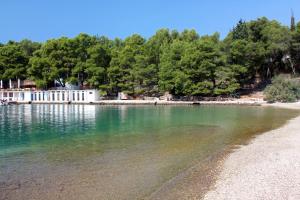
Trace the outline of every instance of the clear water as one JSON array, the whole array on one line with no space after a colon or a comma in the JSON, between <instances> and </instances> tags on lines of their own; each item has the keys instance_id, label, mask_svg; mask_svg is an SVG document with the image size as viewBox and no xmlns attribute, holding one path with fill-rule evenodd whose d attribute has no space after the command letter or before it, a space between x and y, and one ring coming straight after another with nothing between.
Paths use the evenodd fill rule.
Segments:
<instances>
[{"instance_id":1,"label":"clear water","mask_svg":"<svg viewBox=\"0 0 300 200\"><path fill-rule=\"evenodd\" d=\"M0 106L0 198L15 199L141 199L146 197L156 190L173 177L182 171L192 166L195 162L204 161L212 155L230 146L243 143L255 135L278 127L291 118L296 116L298 112L290 110L259 107L219 106L106 106L84 105L21 105L17 106Z\"/></svg>"}]
</instances>

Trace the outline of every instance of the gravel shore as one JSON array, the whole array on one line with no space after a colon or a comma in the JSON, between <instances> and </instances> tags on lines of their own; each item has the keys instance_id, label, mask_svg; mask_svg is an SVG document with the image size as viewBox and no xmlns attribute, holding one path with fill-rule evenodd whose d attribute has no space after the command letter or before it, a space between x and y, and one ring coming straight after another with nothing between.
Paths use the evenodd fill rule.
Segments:
<instances>
[{"instance_id":1,"label":"gravel shore","mask_svg":"<svg viewBox=\"0 0 300 200\"><path fill-rule=\"evenodd\" d=\"M94 102L95 104L108 105L247 105L252 106L250 105L256 106L263 105L261 104L266 103L262 100L249 100L233 99L235 100L217 101L178 101L152 100L105 100Z\"/></svg>"},{"instance_id":2,"label":"gravel shore","mask_svg":"<svg viewBox=\"0 0 300 200\"><path fill-rule=\"evenodd\" d=\"M78 102L64 101L60 102L42 101L35 101L31 102L25 101L19 101L14 103L19 104L83 104L104 105L238 105L255 106L259 106L266 103L266 102L261 99L231 99L233 100L215 101L177 101L155 100L103 100L88 102Z\"/></svg>"},{"instance_id":3,"label":"gravel shore","mask_svg":"<svg viewBox=\"0 0 300 200\"><path fill-rule=\"evenodd\" d=\"M300 117L298 117L293 119L281 128L274 130L268 132L255 138L251 143L238 149L229 155L225 160L223 164L222 169L216 182L209 192L205 195L204 199L209 200L227 199L234 200L242 199L245 200L279 200L283 199L296 200L300 199ZM268 106L273 106L285 108L300 109L300 103L295 103L293 104L279 104L265 105Z\"/></svg>"}]
</instances>

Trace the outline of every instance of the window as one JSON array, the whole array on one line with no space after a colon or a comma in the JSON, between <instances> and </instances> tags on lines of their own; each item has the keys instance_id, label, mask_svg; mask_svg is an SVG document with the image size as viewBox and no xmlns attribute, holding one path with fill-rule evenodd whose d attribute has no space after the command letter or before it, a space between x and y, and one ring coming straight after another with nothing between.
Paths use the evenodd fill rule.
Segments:
<instances>
[{"instance_id":1,"label":"window","mask_svg":"<svg viewBox=\"0 0 300 200\"><path fill-rule=\"evenodd\" d=\"M57 101L60 101L60 92L57 92Z\"/></svg>"},{"instance_id":2,"label":"window","mask_svg":"<svg viewBox=\"0 0 300 200\"><path fill-rule=\"evenodd\" d=\"M9 94L9 101L12 101L13 99L13 93L11 91Z\"/></svg>"},{"instance_id":3,"label":"window","mask_svg":"<svg viewBox=\"0 0 300 200\"><path fill-rule=\"evenodd\" d=\"M19 99L19 92L15 92L17 93L14 93L14 97L17 99Z\"/></svg>"},{"instance_id":4,"label":"window","mask_svg":"<svg viewBox=\"0 0 300 200\"><path fill-rule=\"evenodd\" d=\"M62 101L65 101L65 94L66 93L62 92Z\"/></svg>"},{"instance_id":5,"label":"window","mask_svg":"<svg viewBox=\"0 0 300 200\"><path fill-rule=\"evenodd\" d=\"M39 93L38 95L38 99L40 102L41 98L41 93Z\"/></svg>"},{"instance_id":6,"label":"window","mask_svg":"<svg viewBox=\"0 0 300 200\"><path fill-rule=\"evenodd\" d=\"M85 99L84 96L84 92L82 92L82 101L86 100Z\"/></svg>"},{"instance_id":7,"label":"window","mask_svg":"<svg viewBox=\"0 0 300 200\"><path fill-rule=\"evenodd\" d=\"M80 101L80 94L81 93L77 92L77 100Z\"/></svg>"},{"instance_id":8,"label":"window","mask_svg":"<svg viewBox=\"0 0 300 200\"><path fill-rule=\"evenodd\" d=\"M55 101L55 94L56 93L52 92L52 101Z\"/></svg>"},{"instance_id":9,"label":"window","mask_svg":"<svg viewBox=\"0 0 300 200\"><path fill-rule=\"evenodd\" d=\"M89 92L89 94L93 94L93 92Z\"/></svg>"},{"instance_id":10,"label":"window","mask_svg":"<svg viewBox=\"0 0 300 200\"><path fill-rule=\"evenodd\" d=\"M72 96L72 100L75 101L75 92L73 90Z\"/></svg>"}]
</instances>

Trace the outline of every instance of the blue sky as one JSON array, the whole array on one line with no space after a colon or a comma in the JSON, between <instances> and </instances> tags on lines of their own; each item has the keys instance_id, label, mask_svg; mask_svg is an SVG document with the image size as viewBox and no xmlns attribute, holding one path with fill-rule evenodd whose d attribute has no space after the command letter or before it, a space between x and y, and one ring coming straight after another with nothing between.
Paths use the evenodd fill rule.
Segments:
<instances>
[{"instance_id":1,"label":"blue sky","mask_svg":"<svg viewBox=\"0 0 300 200\"><path fill-rule=\"evenodd\" d=\"M291 7L294 10L296 21L300 21L300 0L193 0L1 0L0 3L0 42L4 43L10 40L20 40L26 38L36 41L45 41L51 38L55 38L63 36L73 37L82 32L94 35L103 35L113 38L117 37L124 38L134 33L138 33L147 38L152 35L160 28L176 29L180 31L193 28L201 35L210 34L217 31L221 33L221 37L225 37L228 32L237 22L241 18L245 20L255 19L262 16L277 20L286 25L290 24Z\"/></svg>"}]
</instances>

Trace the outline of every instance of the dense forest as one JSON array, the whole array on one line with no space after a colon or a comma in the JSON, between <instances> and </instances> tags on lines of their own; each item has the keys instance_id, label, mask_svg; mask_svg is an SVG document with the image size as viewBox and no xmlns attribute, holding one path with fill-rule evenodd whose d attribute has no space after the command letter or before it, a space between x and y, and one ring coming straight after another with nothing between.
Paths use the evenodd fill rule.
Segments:
<instances>
[{"instance_id":1,"label":"dense forest","mask_svg":"<svg viewBox=\"0 0 300 200\"><path fill-rule=\"evenodd\" d=\"M153 96L167 92L180 96L208 96L231 95L243 89L256 87L260 83L266 82L279 73L285 73L296 74L300 72L300 22L296 25L292 19L291 27L284 26L275 20L269 20L265 17L247 22L240 20L222 41L218 34L200 36L195 30L186 30L179 32L175 30L161 29L154 35L147 40L136 33L122 40L117 38L113 40L106 37L91 36L86 34L80 34L74 38L63 37L49 40L43 43L33 42L29 40L23 40L19 42L10 41L5 44L0 44L0 79L6 81L19 79L23 80L28 79L35 81L39 88L46 89L53 86L54 79L63 87L68 83L86 85L100 89L104 94L113 95L120 91L133 95L144 95Z\"/></svg>"}]
</instances>

